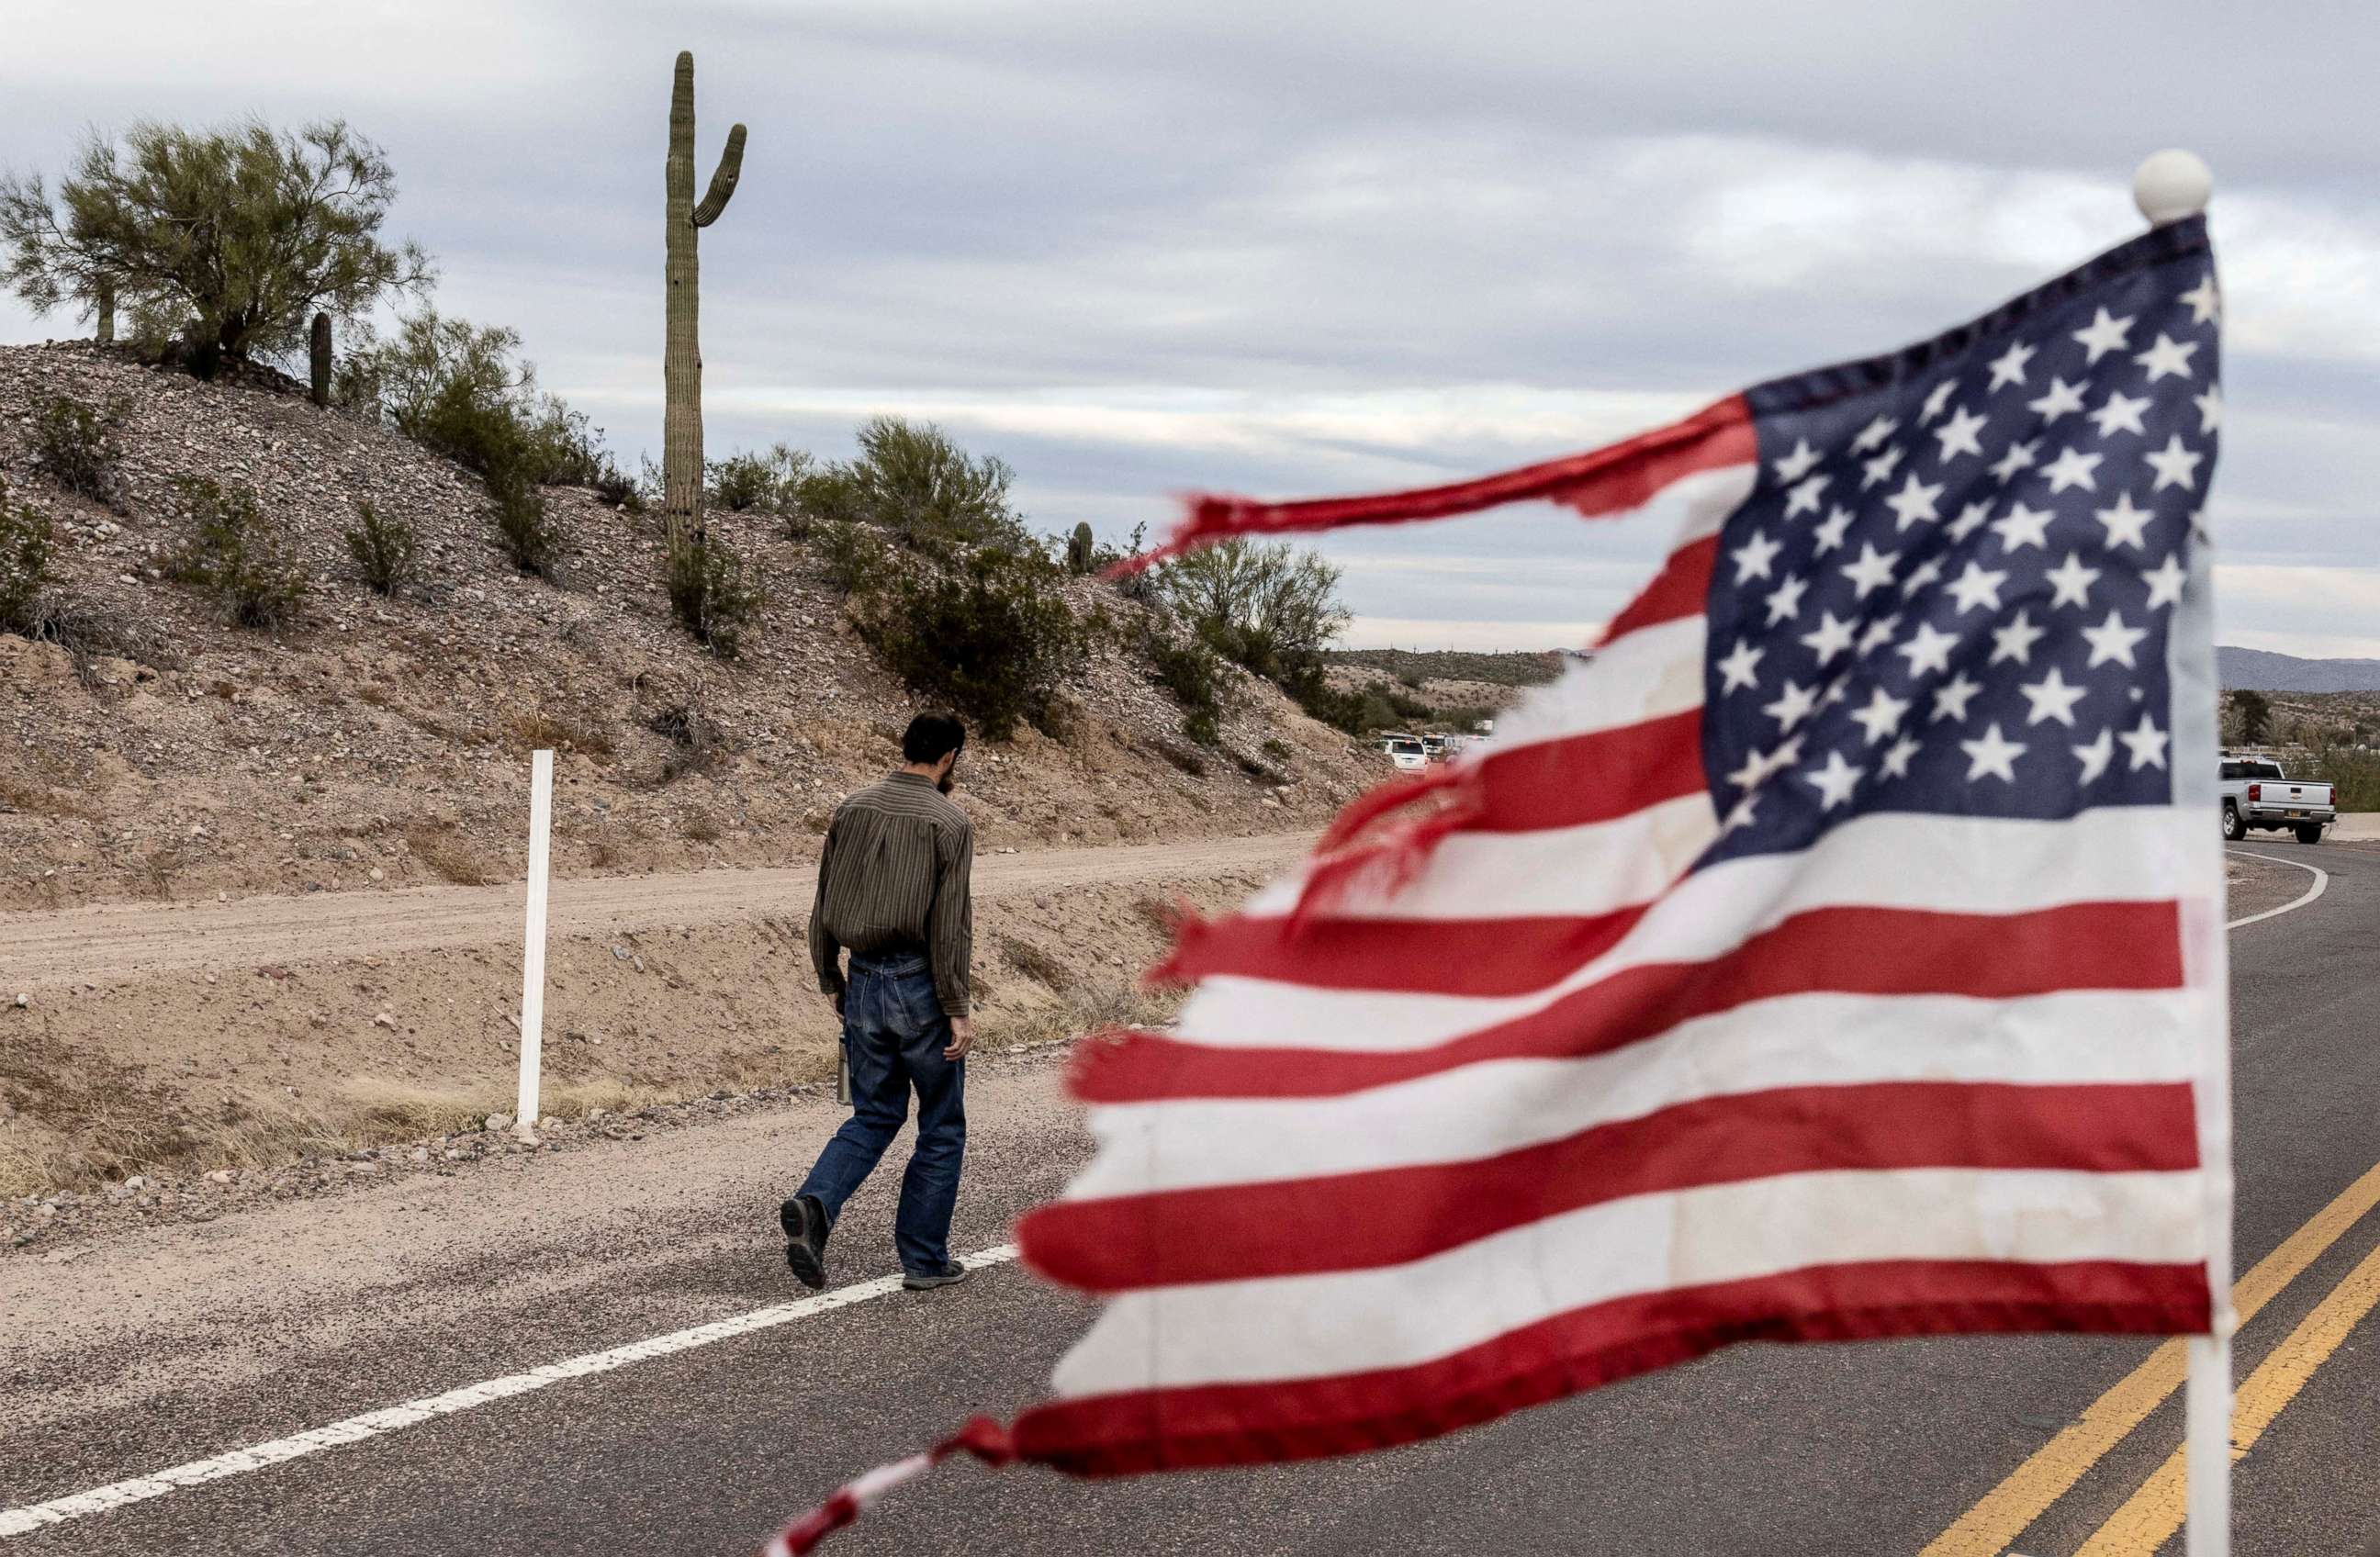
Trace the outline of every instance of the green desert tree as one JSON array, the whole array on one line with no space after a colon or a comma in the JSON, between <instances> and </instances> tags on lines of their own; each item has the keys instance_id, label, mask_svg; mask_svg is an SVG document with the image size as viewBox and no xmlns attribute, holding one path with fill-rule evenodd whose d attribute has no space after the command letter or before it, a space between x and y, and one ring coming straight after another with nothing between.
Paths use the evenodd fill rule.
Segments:
<instances>
[{"instance_id":1,"label":"green desert tree","mask_svg":"<svg viewBox=\"0 0 2380 1557\"><path fill-rule=\"evenodd\" d=\"M53 194L39 175L0 177L0 274L38 314L69 304L86 313L122 310L137 344L159 353L178 343L192 371L210 377L224 361L299 355L318 311L345 326L391 295L426 288L432 268L417 244L386 242L381 234L397 190L393 169L380 148L337 119L290 131L252 120L205 130L142 121L119 139L92 132Z\"/></svg>"}]
</instances>

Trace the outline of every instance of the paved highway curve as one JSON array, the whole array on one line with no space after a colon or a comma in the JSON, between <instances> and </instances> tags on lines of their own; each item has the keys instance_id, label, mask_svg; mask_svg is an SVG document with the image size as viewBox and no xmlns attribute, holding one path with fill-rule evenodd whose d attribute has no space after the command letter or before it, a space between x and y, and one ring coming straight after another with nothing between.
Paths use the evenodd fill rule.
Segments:
<instances>
[{"instance_id":1,"label":"paved highway curve","mask_svg":"<svg viewBox=\"0 0 2380 1557\"><path fill-rule=\"evenodd\" d=\"M470 1383L795 1299L768 1225L774 1202L835 1119L823 1104L340 1197L105 1242L66 1268L0 1259L0 1508L35 1503ZM900 1495L836 1543L847 1555L1024 1552L1601 1553L1670 1557L1913 1554L1949 1533L2153 1356L2147 1339L2049 1336L1740 1349L1431 1443L1369 1459L1104 1484L958 1466ZM973 1410L1011 1411L1032 1398L1087 1310L1006 1262L951 1293L874 1297L19 1536L5 1553L750 1553L771 1525L852 1473L914 1448ZM2380 1321L2355 1302L2380 1267L2380 1211L2343 1196L2380 1165L2380 1056L2374 1021L2380 851L2259 844L2332 873L2319 901L2233 932L2240 1270L2272 1259L2296 1269L2240 1334L2239 1369L2295 1377L2236 1474L2238 1557L2355 1553L2380 1536ZM1087 1152L1043 1060L983 1071L957 1247L996 1246L1016 1210L1055 1189ZM2048 1557L2133 1550L2102 1529L2145 1498L2181 1432L2179 1392L2099 1451L2061 1462L2041 1513L1959 1550ZM889 1174L853 1210L832 1249L839 1284L889 1273Z\"/></svg>"}]
</instances>

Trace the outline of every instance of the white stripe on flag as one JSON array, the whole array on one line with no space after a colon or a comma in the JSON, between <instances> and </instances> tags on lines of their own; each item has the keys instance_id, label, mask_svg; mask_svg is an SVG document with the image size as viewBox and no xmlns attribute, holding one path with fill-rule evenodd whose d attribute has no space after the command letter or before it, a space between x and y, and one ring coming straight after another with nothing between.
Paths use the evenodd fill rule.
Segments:
<instances>
[{"instance_id":1,"label":"white stripe on flag","mask_svg":"<svg viewBox=\"0 0 2380 1557\"><path fill-rule=\"evenodd\" d=\"M1640 1293L1756 1277L1829 1263L1902 1260L2181 1263L2204 1258L2200 1177L2195 1171L2125 1173L2049 1170L1907 1169L1787 1175L1605 1202L1512 1229L1411 1263L1375 1269L1159 1288L1115 1297L1052 1378L1061 1397L1207 1383L1315 1378L1407 1366L1452 1354L1573 1309Z\"/></svg>"},{"instance_id":2,"label":"white stripe on flag","mask_svg":"<svg viewBox=\"0 0 2380 1557\"><path fill-rule=\"evenodd\" d=\"M1571 661L1555 682L1500 716L1489 752L1500 753L1525 744L1572 738L1691 711L1705 705L1706 619L1700 613L1649 625L1621 636L1587 661Z\"/></svg>"},{"instance_id":3,"label":"white stripe on flag","mask_svg":"<svg viewBox=\"0 0 2380 1557\"><path fill-rule=\"evenodd\" d=\"M2202 828L2203 817L2167 807L2106 807L2063 821L1876 814L1840 826L1807 851L1747 857L1720 863L1684 877L1613 947L1546 989L1515 997L1319 989L1234 974L1204 979L1178 1018L1176 1037L1218 1045L1383 1051L1426 1048L1541 1009L1563 995L1625 969L1660 962L1709 960L1797 913L1821 908L1895 908L1949 913L2014 913L2082 902L2162 901L2188 895L2198 875L2188 851L2172 847L2179 830ZM1506 882L1488 877L1476 885L1482 911L1500 899ZM1550 856L1535 868L1552 873L1576 868Z\"/></svg>"},{"instance_id":4,"label":"white stripe on flag","mask_svg":"<svg viewBox=\"0 0 2380 1557\"><path fill-rule=\"evenodd\" d=\"M1902 1081L2049 1085L2186 1081L2194 1075L2204 997L2187 989L2152 992L2068 992L2001 1001L1956 996L1789 996L1683 1023L1656 1038L1594 1057L1490 1061L1346 1095L1318 1098L1173 1101L1095 1106L1087 1117L1101 1152L1063 1192L1072 1201L1197 1187L1284 1181L1334 1174L1480 1160L1691 1101L1786 1088Z\"/></svg>"},{"instance_id":5,"label":"white stripe on flag","mask_svg":"<svg viewBox=\"0 0 2380 1557\"><path fill-rule=\"evenodd\" d=\"M1674 883L1718 835L1718 819L1706 791L1666 801L1614 820L1524 833L1456 832L1439 841L1414 880L1390 895L1359 881L1330 910L1331 917L1390 920L1593 915L1649 902ZM1246 917L1283 917L1294 907L1308 873L1302 867L1254 896L1245 911ZM1483 889L1483 882L1495 884L1492 899Z\"/></svg>"}]
</instances>

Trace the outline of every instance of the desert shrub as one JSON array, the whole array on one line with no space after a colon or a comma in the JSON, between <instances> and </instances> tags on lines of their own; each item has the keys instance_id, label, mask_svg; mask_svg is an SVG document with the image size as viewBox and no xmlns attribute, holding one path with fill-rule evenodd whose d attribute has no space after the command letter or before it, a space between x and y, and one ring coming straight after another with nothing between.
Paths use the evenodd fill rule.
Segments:
<instances>
[{"instance_id":1,"label":"desert shrub","mask_svg":"<svg viewBox=\"0 0 2380 1557\"><path fill-rule=\"evenodd\" d=\"M383 596L392 596L397 587L413 580L418 543L413 528L400 518L382 515L370 502L358 503L358 524L346 532L345 539L369 586Z\"/></svg>"},{"instance_id":2,"label":"desert shrub","mask_svg":"<svg viewBox=\"0 0 2380 1557\"><path fill-rule=\"evenodd\" d=\"M747 564L717 534L708 535L701 543L674 548L668 559L666 585L674 616L685 629L719 657L731 659L738 655L743 632L759 622L764 603L763 581L757 564Z\"/></svg>"},{"instance_id":3,"label":"desert shrub","mask_svg":"<svg viewBox=\"0 0 2380 1557\"><path fill-rule=\"evenodd\" d=\"M371 411L395 429L495 482L515 476L537 484L596 486L613 467L597 428L556 396L538 390L535 367L519 356L520 335L505 326L480 327L427 308L401 320L392 339L362 344L349 354L338 398Z\"/></svg>"},{"instance_id":4,"label":"desert shrub","mask_svg":"<svg viewBox=\"0 0 2380 1557\"><path fill-rule=\"evenodd\" d=\"M934 695L974 719L990 739L1005 739L1022 719L1050 730L1056 723L1055 694L1063 680L1080 669L1088 654L1087 635L1060 591L1060 571L1038 548L1021 550L987 547L975 549L949 568L914 565L893 570L865 599L858 624L889 668L916 691Z\"/></svg>"},{"instance_id":5,"label":"desert shrub","mask_svg":"<svg viewBox=\"0 0 2380 1557\"><path fill-rule=\"evenodd\" d=\"M599 468L591 486L597 499L607 506L622 509L631 513L639 512L643 506L637 480L621 469L607 452L601 456Z\"/></svg>"},{"instance_id":6,"label":"desert shrub","mask_svg":"<svg viewBox=\"0 0 2380 1557\"><path fill-rule=\"evenodd\" d=\"M1178 644L1152 626L1144 629L1143 649L1153 669L1155 680L1173 696L1184 711L1184 733L1202 744L1212 745L1219 742L1222 700L1221 665L1218 657L1198 639Z\"/></svg>"},{"instance_id":7,"label":"desert shrub","mask_svg":"<svg viewBox=\"0 0 2380 1557\"><path fill-rule=\"evenodd\" d=\"M264 515L252 491L243 488L225 488L205 478L183 477L174 482L176 499L191 531L171 562L171 575L214 597L237 625L258 628L276 627L296 617L306 592L306 582L285 531Z\"/></svg>"},{"instance_id":8,"label":"desert shrub","mask_svg":"<svg viewBox=\"0 0 2380 1557\"><path fill-rule=\"evenodd\" d=\"M28 505L10 502L5 481L0 481L0 631L31 638L39 635L44 620L43 599L49 582L54 531L48 516Z\"/></svg>"},{"instance_id":9,"label":"desert shrub","mask_svg":"<svg viewBox=\"0 0 2380 1557\"><path fill-rule=\"evenodd\" d=\"M710 465L705 477L710 502L734 513L757 512L788 516L795 509L795 495L813 466L810 455L781 442L763 453L739 453Z\"/></svg>"},{"instance_id":10,"label":"desert shrub","mask_svg":"<svg viewBox=\"0 0 2380 1557\"><path fill-rule=\"evenodd\" d=\"M722 835L722 830L714 818L705 815L697 814L686 818L681 828L681 835L689 841L710 844L718 842Z\"/></svg>"},{"instance_id":11,"label":"desert shrub","mask_svg":"<svg viewBox=\"0 0 2380 1557\"><path fill-rule=\"evenodd\" d=\"M500 547L520 572L551 580L560 564L561 535L537 486L516 477L491 487L495 504L495 521Z\"/></svg>"},{"instance_id":12,"label":"desert shrub","mask_svg":"<svg viewBox=\"0 0 2380 1557\"><path fill-rule=\"evenodd\" d=\"M816 522L809 537L830 585L845 596L858 593L885 577L891 565L890 550L874 531L859 524L846 520Z\"/></svg>"},{"instance_id":13,"label":"desert shrub","mask_svg":"<svg viewBox=\"0 0 2380 1557\"><path fill-rule=\"evenodd\" d=\"M1290 761L1293 754L1292 748L1285 742L1276 738L1268 737L1260 743L1260 750L1265 756L1275 764L1285 765Z\"/></svg>"},{"instance_id":14,"label":"desert shrub","mask_svg":"<svg viewBox=\"0 0 2380 1557\"><path fill-rule=\"evenodd\" d=\"M466 839L451 827L423 825L408 827L404 835L410 853L431 872L451 883L465 886L488 886L497 879L495 873Z\"/></svg>"},{"instance_id":15,"label":"desert shrub","mask_svg":"<svg viewBox=\"0 0 2380 1557\"><path fill-rule=\"evenodd\" d=\"M1012 551L1038 548L1007 501L1014 471L996 457L972 457L936 426L880 416L858 429L859 456L804 472L793 485L792 501L810 525L863 522L887 531L910 547L945 557L957 546L995 544Z\"/></svg>"},{"instance_id":16,"label":"desert shrub","mask_svg":"<svg viewBox=\"0 0 2380 1557\"><path fill-rule=\"evenodd\" d=\"M1222 657L1283 684L1309 670L1318 670L1321 654L1349 619L1335 597L1341 571L1312 551L1301 551L1286 543L1268 544L1242 538L1205 547L1163 566L1158 584L1165 597Z\"/></svg>"},{"instance_id":17,"label":"desert shrub","mask_svg":"<svg viewBox=\"0 0 2380 1557\"><path fill-rule=\"evenodd\" d=\"M36 409L30 444L32 468L65 490L113 507L121 501L119 428L129 413L126 403L117 399L103 408L91 406L68 395L50 396Z\"/></svg>"}]
</instances>

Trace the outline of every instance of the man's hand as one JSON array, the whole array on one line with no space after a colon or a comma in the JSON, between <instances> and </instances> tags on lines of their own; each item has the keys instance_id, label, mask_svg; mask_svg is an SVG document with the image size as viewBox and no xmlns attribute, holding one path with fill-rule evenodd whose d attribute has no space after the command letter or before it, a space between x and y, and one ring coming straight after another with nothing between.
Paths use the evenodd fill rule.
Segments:
<instances>
[{"instance_id":1,"label":"man's hand","mask_svg":"<svg viewBox=\"0 0 2380 1557\"><path fill-rule=\"evenodd\" d=\"M954 1017L949 1020L953 1040L943 1051L944 1059L954 1062L963 1059L971 1050L975 1037L975 1031L971 1019L965 1017Z\"/></svg>"}]
</instances>

